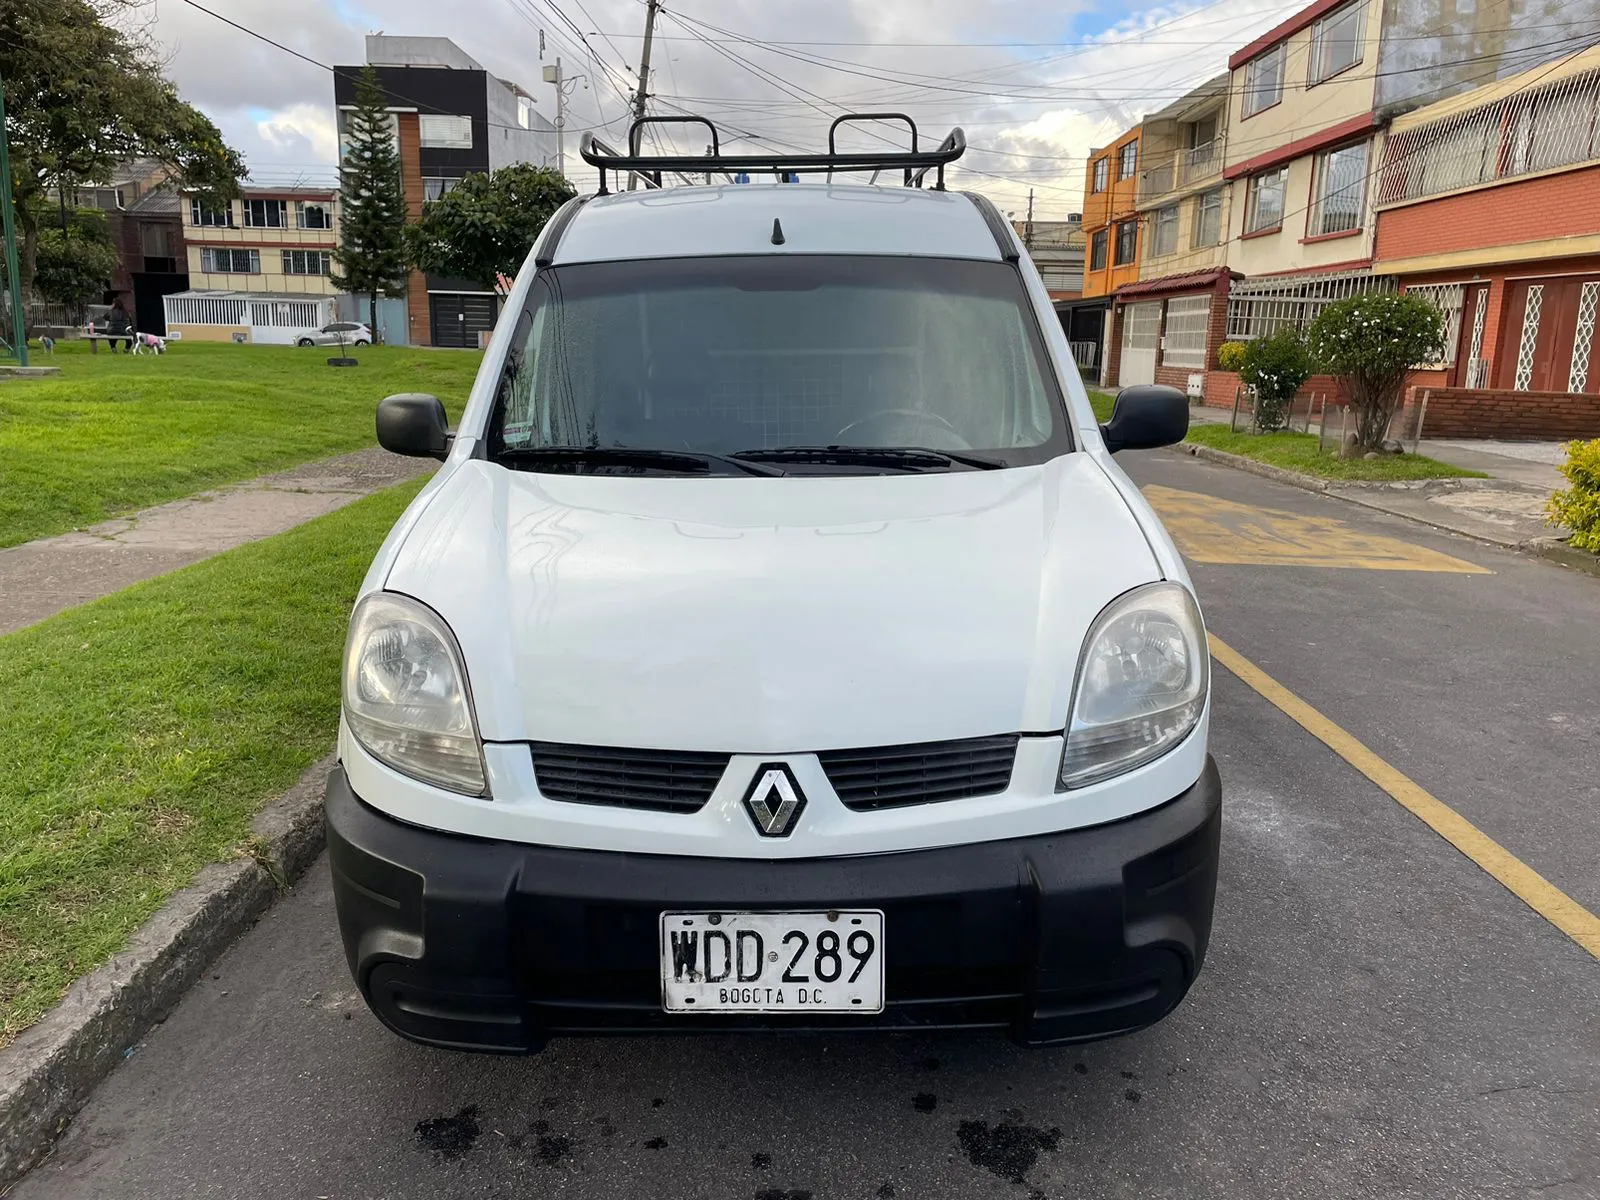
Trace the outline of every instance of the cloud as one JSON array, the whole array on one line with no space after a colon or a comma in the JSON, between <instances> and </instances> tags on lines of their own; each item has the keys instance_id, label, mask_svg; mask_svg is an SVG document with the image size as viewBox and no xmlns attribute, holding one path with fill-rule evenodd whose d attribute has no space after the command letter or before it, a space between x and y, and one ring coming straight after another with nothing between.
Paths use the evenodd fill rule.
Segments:
<instances>
[{"instance_id":1,"label":"cloud","mask_svg":"<svg viewBox=\"0 0 1600 1200\"><path fill-rule=\"evenodd\" d=\"M1229 52L1301 5L1283 0L1204 0L1125 9L1101 6L1105 0L810 0L805 5L767 0L697 0L691 16L670 6L659 21L650 86L654 112L705 112L729 135L757 135L736 145L821 147L830 121L843 107L908 110L934 140L956 123L966 128L971 149L954 180L992 195L1002 209L1022 209L1032 186L1038 217L1059 217L1082 207L1084 156L1133 122L1223 69ZM467 22L433 0L232 0L207 6L323 64L360 63L367 32L450 37L491 71L528 87L543 115L553 117L554 95L540 79L539 28L546 33L545 65L561 54L567 75L585 75L570 100L569 134L597 128L616 143L624 136L644 15L638 0L585 0L584 5L539 0L474 0ZM176 0L160 5L154 33L170 55L169 75L244 154L257 178L335 165L330 74ZM844 133L844 144L866 149L895 134L871 127ZM593 187L593 172L578 165L568 136L568 164L580 187ZM726 38L706 25L782 45L764 47ZM572 16L578 31L552 17L552 8ZM1065 45L995 46L995 42L1069 43Z\"/></svg>"}]
</instances>

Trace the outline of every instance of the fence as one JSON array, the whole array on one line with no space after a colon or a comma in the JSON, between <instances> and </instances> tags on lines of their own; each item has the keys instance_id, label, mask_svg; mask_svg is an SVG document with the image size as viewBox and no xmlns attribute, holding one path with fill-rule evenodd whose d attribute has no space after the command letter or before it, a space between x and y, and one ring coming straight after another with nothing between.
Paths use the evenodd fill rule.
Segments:
<instances>
[{"instance_id":1,"label":"fence","mask_svg":"<svg viewBox=\"0 0 1600 1200\"><path fill-rule=\"evenodd\" d=\"M1097 369L1098 365L1100 347L1099 343L1092 341L1070 341L1069 346L1075 362L1081 368L1087 370Z\"/></svg>"},{"instance_id":2,"label":"fence","mask_svg":"<svg viewBox=\"0 0 1600 1200\"><path fill-rule=\"evenodd\" d=\"M1386 276L1375 276L1367 271L1359 271L1256 278L1234 282L1230 290L1227 335L1230 340L1248 340L1273 334L1284 328L1305 329L1328 304L1367 292L1395 290L1394 278Z\"/></svg>"},{"instance_id":3,"label":"fence","mask_svg":"<svg viewBox=\"0 0 1600 1200\"><path fill-rule=\"evenodd\" d=\"M1600 68L1555 81L1546 86L1511 93L1496 101L1396 133L1389 136L1378 185L1377 204L1390 204L1600 158Z\"/></svg>"},{"instance_id":4,"label":"fence","mask_svg":"<svg viewBox=\"0 0 1600 1200\"><path fill-rule=\"evenodd\" d=\"M186 326L192 336L206 337L208 326L216 338L225 339L242 329L249 341L260 344L292 344L301 337L319 330L333 318L334 301L332 297L311 299L251 296L243 294L184 292L163 297L168 328Z\"/></svg>"}]
</instances>

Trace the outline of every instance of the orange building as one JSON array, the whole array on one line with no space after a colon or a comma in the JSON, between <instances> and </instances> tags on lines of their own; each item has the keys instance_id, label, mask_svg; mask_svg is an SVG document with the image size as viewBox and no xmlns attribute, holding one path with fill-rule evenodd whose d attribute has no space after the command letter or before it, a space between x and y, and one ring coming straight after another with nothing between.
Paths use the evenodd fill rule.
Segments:
<instances>
[{"instance_id":1,"label":"orange building","mask_svg":"<svg viewBox=\"0 0 1600 1200\"><path fill-rule=\"evenodd\" d=\"M1136 281L1139 273L1139 222L1136 208L1142 124L1125 132L1105 148L1092 150L1087 170L1083 223L1086 247L1083 297L1108 296L1122 285Z\"/></svg>"}]
</instances>

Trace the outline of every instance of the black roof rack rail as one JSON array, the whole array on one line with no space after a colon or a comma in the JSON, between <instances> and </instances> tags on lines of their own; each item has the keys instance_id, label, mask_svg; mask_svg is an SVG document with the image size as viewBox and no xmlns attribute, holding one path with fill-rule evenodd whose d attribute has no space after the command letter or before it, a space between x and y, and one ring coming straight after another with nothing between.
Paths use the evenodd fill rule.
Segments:
<instances>
[{"instance_id":1,"label":"black roof rack rail","mask_svg":"<svg viewBox=\"0 0 1600 1200\"><path fill-rule=\"evenodd\" d=\"M996 242L1003 261L1016 262L1021 259L1012 227L1007 223L991 200L983 194L974 192L962 192L979 210Z\"/></svg>"},{"instance_id":2,"label":"black roof rack rail","mask_svg":"<svg viewBox=\"0 0 1600 1200\"><path fill-rule=\"evenodd\" d=\"M934 189L944 190L944 167L959 158L967 148L965 134L959 127L952 129L936 149L919 149L917 127L909 116L899 113L844 114L830 125L827 154L722 154L715 124L698 116L638 118L629 126L627 154L620 154L590 132L580 140L580 157L600 171L599 195L609 194L608 172L637 174L655 188L663 186L662 173L773 173L779 176L824 172L830 180L835 171L883 171L903 171L904 186L921 187L929 170L936 171ZM836 131L841 124L870 120L904 122L911 131L911 150L889 148L878 152L843 153L836 150ZM701 156L641 154L641 138L646 127L658 124L700 124L711 131L711 153Z\"/></svg>"},{"instance_id":3,"label":"black roof rack rail","mask_svg":"<svg viewBox=\"0 0 1600 1200\"><path fill-rule=\"evenodd\" d=\"M552 265L559 243L572 219L590 197L584 196L576 196L561 206L549 220L545 231L543 244L535 260L536 269L542 269Z\"/></svg>"}]
</instances>

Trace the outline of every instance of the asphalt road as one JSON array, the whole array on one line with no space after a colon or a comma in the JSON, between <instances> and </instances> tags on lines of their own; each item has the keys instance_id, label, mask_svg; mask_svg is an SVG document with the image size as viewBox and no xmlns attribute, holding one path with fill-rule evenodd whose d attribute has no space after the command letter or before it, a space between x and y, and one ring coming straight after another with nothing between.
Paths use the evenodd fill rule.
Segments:
<instances>
[{"instance_id":1,"label":"asphalt road","mask_svg":"<svg viewBox=\"0 0 1600 1200\"><path fill-rule=\"evenodd\" d=\"M1231 673L1216 669L1213 744L1226 788L1223 872L1210 960L1185 1005L1156 1029L1120 1040L1058 1051L1019 1051L996 1034L564 1041L532 1060L459 1056L409 1045L383 1032L354 995L339 948L325 870L319 867L230 952L105 1085L13 1200L206 1197L411 1198L571 1197L784 1200L1070 1197L1533 1197L1567 1200L1600 1196L1600 962ZM1137 459L1132 472L1173 513L1214 633L1593 912L1600 905L1600 581L1190 459L1162 453ZM1281 565L1345 557L1368 566Z\"/></svg>"}]
</instances>

